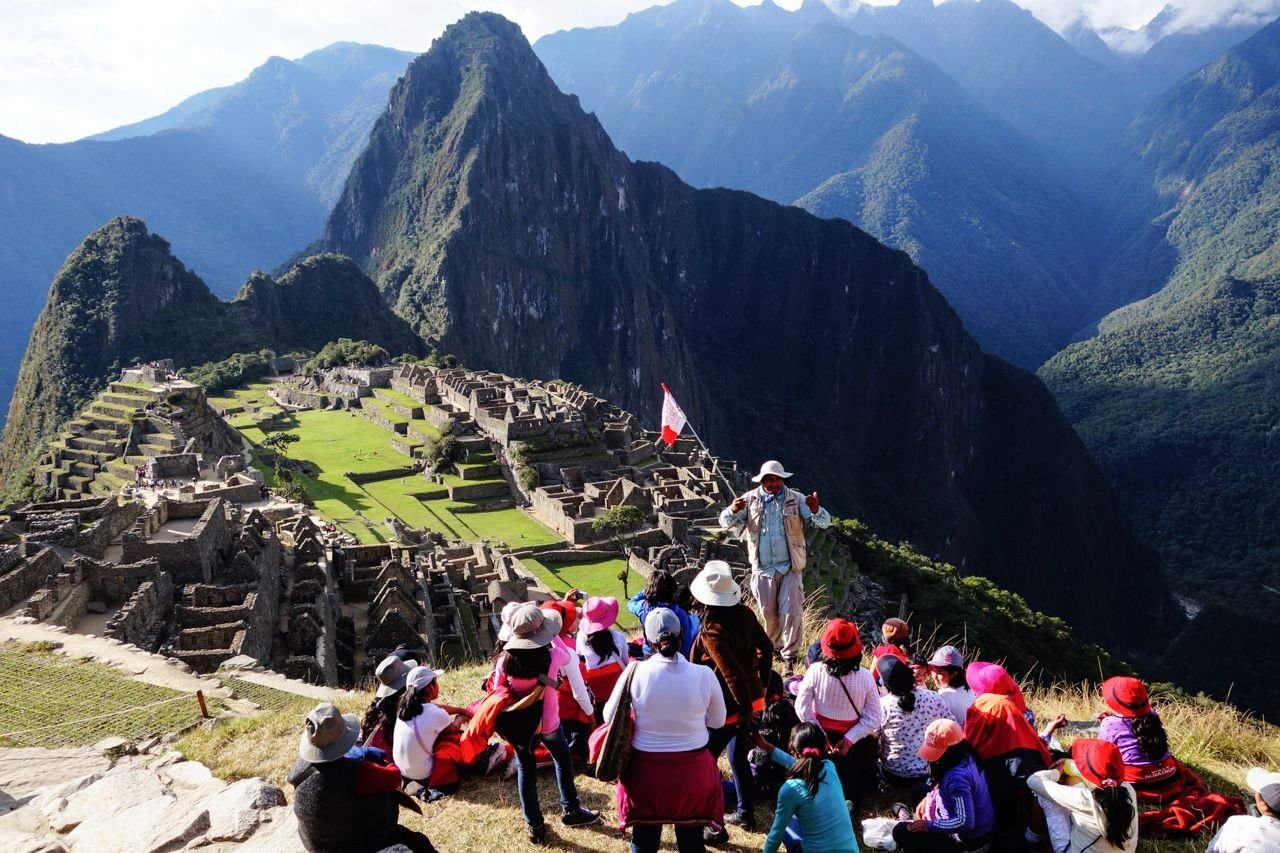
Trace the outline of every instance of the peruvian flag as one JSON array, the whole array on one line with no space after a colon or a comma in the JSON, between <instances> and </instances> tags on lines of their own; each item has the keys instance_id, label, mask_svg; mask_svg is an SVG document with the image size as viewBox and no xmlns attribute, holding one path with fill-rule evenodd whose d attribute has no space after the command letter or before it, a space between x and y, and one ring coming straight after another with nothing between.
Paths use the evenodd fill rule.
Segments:
<instances>
[{"instance_id":1,"label":"peruvian flag","mask_svg":"<svg viewBox=\"0 0 1280 853\"><path fill-rule=\"evenodd\" d=\"M687 422L687 418L667 387L663 383L662 388L664 395L662 414L662 427L661 440L672 446Z\"/></svg>"}]
</instances>

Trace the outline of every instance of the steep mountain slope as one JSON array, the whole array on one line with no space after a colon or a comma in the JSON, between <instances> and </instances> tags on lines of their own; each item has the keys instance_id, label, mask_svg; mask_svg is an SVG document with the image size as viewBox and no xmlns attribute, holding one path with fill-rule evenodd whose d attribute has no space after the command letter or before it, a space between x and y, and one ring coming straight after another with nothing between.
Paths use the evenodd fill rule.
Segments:
<instances>
[{"instance_id":1,"label":"steep mountain slope","mask_svg":"<svg viewBox=\"0 0 1280 853\"><path fill-rule=\"evenodd\" d=\"M614 148L598 121L556 88L516 26L495 15L475 13L452 26L411 67L395 90L326 227L322 248L356 258L418 333L469 363L516 374L577 380L623 406L654 414L663 381L674 389L703 438L749 465L768 456L790 460L799 485L819 490L833 507L1023 593L1033 605L1068 617L1084 635L1124 645L1158 641L1175 622L1155 559L1136 542L1105 481L1036 378L982 353L919 267L842 220L826 220L740 192L692 189L661 165L632 162Z\"/></svg>"},{"instance_id":2,"label":"steep mountain slope","mask_svg":"<svg viewBox=\"0 0 1280 853\"><path fill-rule=\"evenodd\" d=\"M1174 267L1158 292L1105 318L1100 336L1065 350L1041 370L1085 440L1103 462L1145 536L1163 550L1185 593L1206 600L1231 601L1256 613L1273 614L1277 600L1259 586L1280 589L1274 516L1280 503L1278 450L1280 339L1280 157L1280 22L1275 22L1180 85L1134 123L1134 135L1165 209L1158 211L1147 239L1159 238Z\"/></svg>"},{"instance_id":3,"label":"steep mountain slope","mask_svg":"<svg viewBox=\"0 0 1280 853\"><path fill-rule=\"evenodd\" d=\"M219 294L230 295L252 270L277 267L316 236L356 154L364 147L370 126L386 104L386 92L405 67L409 54L378 47L337 44L293 62L273 58L238 85L197 95L160 117L89 140L59 145L30 145L0 137L0 403L10 400L21 354L52 278L84 235L116 215L140 216L171 238L177 251Z\"/></svg>"},{"instance_id":4,"label":"steep mountain slope","mask_svg":"<svg viewBox=\"0 0 1280 853\"><path fill-rule=\"evenodd\" d=\"M372 283L347 260L324 256L305 260L276 282L261 275L246 283L235 303L222 302L171 253L168 241L148 231L141 219L115 218L89 235L67 259L51 286L22 362L0 450L0 490L13 480L31 460L35 450L123 367L146 359L173 358L181 367L267 346L316 349L339 334L373 340L396 352L421 353L421 342L382 304Z\"/></svg>"},{"instance_id":5,"label":"steep mountain slope","mask_svg":"<svg viewBox=\"0 0 1280 853\"><path fill-rule=\"evenodd\" d=\"M840 24L821 5L791 15L770 4L743 9L726 0L683 0L630 16L619 26L557 33L539 41L536 48L555 80L596 112L621 147L635 156L667 163L694 185L744 188L784 203L794 202L819 215L847 218L930 269L934 281L985 347L1024 365L1036 366L1067 343L1090 320L1085 284L1095 276L1099 239L1079 198L1053 176L1057 162L983 109L939 69L887 38L859 36Z\"/></svg>"}]
</instances>

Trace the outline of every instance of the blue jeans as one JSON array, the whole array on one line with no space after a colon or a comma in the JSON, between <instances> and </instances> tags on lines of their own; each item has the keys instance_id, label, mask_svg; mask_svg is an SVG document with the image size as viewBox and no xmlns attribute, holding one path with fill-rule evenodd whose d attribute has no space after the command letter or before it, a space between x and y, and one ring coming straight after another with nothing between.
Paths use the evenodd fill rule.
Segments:
<instances>
[{"instance_id":1,"label":"blue jeans","mask_svg":"<svg viewBox=\"0 0 1280 853\"><path fill-rule=\"evenodd\" d=\"M750 745L744 737L738 736L740 730L735 723L716 729L709 730L709 739L707 748L713 756L718 759L728 745L731 770L738 797L737 814L754 819L754 780L749 761Z\"/></svg>"},{"instance_id":2,"label":"blue jeans","mask_svg":"<svg viewBox=\"0 0 1280 853\"><path fill-rule=\"evenodd\" d=\"M539 736L553 759L558 789L560 793L560 802L563 812L568 813L576 810L580 804L576 789L572 759L562 728L557 728L554 732ZM532 751L516 745L517 777L519 798L526 823L532 828L542 825L544 820L538 797L536 759Z\"/></svg>"},{"instance_id":3,"label":"blue jeans","mask_svg":"<svg viewBox=\"0 0 1280 853\"><path fill-rule=\"evenodd\" d=\"M662 827L653 825L636 825L632 829L631 853L657 853L660 844ZM701 826L674 826L678 853L705 853L706 849Z\"/></svg>"}]
</instances>

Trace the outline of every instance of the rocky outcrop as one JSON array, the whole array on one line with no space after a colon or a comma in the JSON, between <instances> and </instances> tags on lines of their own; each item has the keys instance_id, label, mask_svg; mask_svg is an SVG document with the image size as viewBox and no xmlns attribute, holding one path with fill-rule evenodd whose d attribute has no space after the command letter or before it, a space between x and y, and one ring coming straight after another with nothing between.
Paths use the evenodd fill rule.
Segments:
<instances>
[{"instance_id":1,"label":"rocky outcrop","mask_svg":"<svg viewBox=\"0 0 1280 853\"><path fill-rule=\"evenodd\" d=\"M750 467L765 458L782 458L805 490L816 488L836 513L865 518L878 531L1020 591L1037 608L1069 618L1085 636L1121 645L1165 637L1175 619L1157 561L1134 538L1104 478L1036 378L983 354L921 269L844 221L826 220L740 192L692 189L661 165L632 162L614 147L598 121L557 90L516 26L496 15L475 13L449 28L409 69L395 90L327 225L322 247L356 258L415 331L467 363L516 375L569 378L629 409L655 414L662 381L671 386L704 440Z\"/></svg>"}]
</instances>

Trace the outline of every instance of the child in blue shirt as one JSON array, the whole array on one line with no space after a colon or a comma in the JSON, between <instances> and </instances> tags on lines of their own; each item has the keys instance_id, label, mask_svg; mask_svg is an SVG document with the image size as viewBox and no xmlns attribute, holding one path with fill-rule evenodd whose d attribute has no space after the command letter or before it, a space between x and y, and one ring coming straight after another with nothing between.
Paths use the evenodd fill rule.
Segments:
<instances>
[{"instance_id":1,"label":"child in blue shirt","mask_svg":"<svg viewBox=\"0 0 1280 853\"><path fill-rule=\"evenodd\" d=\"M787 769L787 779L779 791L774 819L764 846L764 853L776 853L784 843L788 851L798 850L802 842L804 853L855 853L859 850L841 784L834 764L827 758L827 739L822 730L813 723L802 723L793 729L790 744L791 755L776 748L757 733L755 742L757 747L771 754L772 760Z\"/></svg>"}]
</instances>

